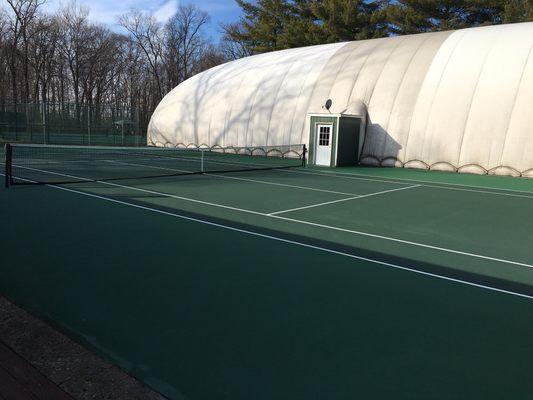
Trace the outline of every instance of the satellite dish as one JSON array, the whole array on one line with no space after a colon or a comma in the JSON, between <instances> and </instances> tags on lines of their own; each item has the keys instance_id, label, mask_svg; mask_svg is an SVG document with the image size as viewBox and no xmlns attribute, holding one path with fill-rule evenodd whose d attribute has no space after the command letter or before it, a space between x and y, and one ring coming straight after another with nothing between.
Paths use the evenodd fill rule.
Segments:
<instances>
[{"instance_id":1,"label":"satellite dish","mask_svg":"<svg viewBox=\"0 0 533 400\"><path fill-rule=\"evenodd\" d=\"M332 100L330 99L328 99L325 104L325 108L329 111L332 106Z\"/></svg>"}]
</instances>

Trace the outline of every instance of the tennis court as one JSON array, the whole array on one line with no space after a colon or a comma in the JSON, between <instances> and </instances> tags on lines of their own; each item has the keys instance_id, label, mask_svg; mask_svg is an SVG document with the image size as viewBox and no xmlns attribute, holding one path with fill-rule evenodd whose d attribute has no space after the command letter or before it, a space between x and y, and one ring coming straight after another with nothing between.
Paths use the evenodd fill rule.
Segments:
<instances>
[{"instance_id":1,"label":"tennis court","mask_svg":"<svg viewBox=\"0 0 533 400\"><path fill-rule=\"evenodd\" d=\"M189 165L175 167L144 157L135 161L120 159L114 170L148 167L152 174L129 179L111 179L103 172L51 163L18 164L12 175L49 184L20 186L2 190L3 258L0 288L10 299L61 327L73 337L171 398L187 399L436 398L528 398L533 386L528 372L533 352L533 255L532 244L533 184L531 180L394 169L301 167L218 173L200 169L196 175L179 175L179 171L193 171ZM169 171L168 176L154 175L153 169Z\"/></svg>"}]
</instances>

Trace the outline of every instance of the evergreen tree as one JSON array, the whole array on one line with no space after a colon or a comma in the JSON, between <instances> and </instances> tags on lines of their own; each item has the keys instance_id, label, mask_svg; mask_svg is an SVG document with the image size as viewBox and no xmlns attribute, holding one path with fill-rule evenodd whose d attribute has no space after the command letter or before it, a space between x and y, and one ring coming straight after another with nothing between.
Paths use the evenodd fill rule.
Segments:
<instances>
[{"instance_id":1,"label":"evergreen tree","mask_svg":"<svg viewBox=\"0 0 533 400\"><path fill-rule=\"evenodd\" d=\"M503 17L503 22L506 23L533 21L533 0L507 0L504 10Z\"/></svg>"},{"instance_id":2,"label":"evergreen tree","mask_svg":"<svg viewBox=\"0 0 533 400\"><path fill-rule=\"evenodd\" d=\"M236 50L238 54L254 54L283 49L326 43L374 38L395 34L407 34L456 29L509 22L533 21L533 0L236 0L243 12L243 16L239 22L225 26L225 43L229 49Z\"/></svg>"},{"instance_id":3,"label":"evergreen tree","mask_svg":"<svg viewBox=\"0 0 533 400\"><path fill-rule=\"evenodd\" d=\"M290 23L287 24L284 37L283 39L286 46L290 48L309 45L313 45L327 43L327 38L321 25L321 21L318 19L313 11L313 5L317 0L295 0L290 3L292 16Z\"/></svg>"},{"instance_id":4,"label":"evergreen tree","mask_svg":"<svg viewBox=\"0 0 533 400\"><path fill-rule=\"evenodd\" d=\"M239 23L225 26L225 40L238 42L241 46L245 44L251 54L323 43L363 39L386 36L387 28L382 12L382 5L385 0L258 0L254 1L236 0L243 11L244 15Z\"/></svg>"},{"instance_id":5,"label":"evergreen tree","mask_svg":"<svg viewBox=\"0 0 533 400\"><path fill-rule=\"evenodd\" d=\"M251 53L260 53L287 48L282 37L284 33L285 29L291 18L291 7L287 0L260 0L253 2L242 0L236 0L239 5L242 9L244 15L241 20L238 28L234 25L226 28L224 33L233 39L245 42L251 47Z\"/></svg>"},{"instance_id":6,"label":"evergreen tree","mask_svg":"<svg viewBox=\"0 0 533 400\"><path fill-rule=\"evenodd\" d=\"M397 34L405 34L456 29L482 25L500 23L505 6L505 2L501 0L397 0L388 4L386 13L391 32Z\"/></svg>"},{"instance_id":7,"label":"evergreen tree","mask_svg":"<svg viewBox=\"0 0 533 400\"><path fill-rule=\"evenodd\" d=\"M384 1L352 0L324 0L320 1L314 1L311 6L311 10L317 19L324 34L329 42L347 41L382 37L387 35L387 28L381 12Z\"/></svg>"}]
</instances>

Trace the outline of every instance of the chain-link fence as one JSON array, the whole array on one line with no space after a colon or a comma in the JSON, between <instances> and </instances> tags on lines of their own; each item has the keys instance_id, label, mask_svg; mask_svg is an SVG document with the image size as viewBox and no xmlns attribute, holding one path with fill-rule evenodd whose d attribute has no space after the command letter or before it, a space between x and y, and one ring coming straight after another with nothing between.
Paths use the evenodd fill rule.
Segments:
<instances>
[{"instance_id":1,"label":"chain-link fence","mask_svg":"<svg viewBox=\"0 0 533 400\"><path fill-rule=\"evenodd\" d=\"M128 146L147 146L146 133L149 116L139 114L139 110L126 107L120 107L105 105L84 105L73 103L63 103L41 102L39 103L0 104L0 140L4 142L75 145Z\"/></svg>"}]
</instances>

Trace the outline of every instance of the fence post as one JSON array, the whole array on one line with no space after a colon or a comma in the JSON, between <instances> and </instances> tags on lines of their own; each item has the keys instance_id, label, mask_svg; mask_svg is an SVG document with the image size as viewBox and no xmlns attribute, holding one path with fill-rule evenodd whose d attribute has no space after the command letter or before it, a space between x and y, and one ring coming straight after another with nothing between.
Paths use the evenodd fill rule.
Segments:
<instances>
[{"instance_id":1,"label":"fence post","mask_svg":"<svg viewBox=\"0 0 533 400\"><path fill-rule=\"evenodd\" d=\"M14 103L13 107L14 111L15 127L15 131L14 140L17 141L18 137L18 122L17 107L17 103Z\"/></svg>"},{"instance_id":2,"label":"fence post","mask_svg":"<svg viewBox=\"0 0 533 400\"><path fill-rule=\"evenodd\" d=\"M124 133L125 115L125 108L122 108L120 111L122 115L121 124L121 136L122 146L124 146Z\"/></svg>"},{"instance_id":3,"label":"fence post","mask_svg":"<svg viewBox=\"0 0 533 400\"><path fill-rule=\"evenodd\" d=\"M46 103L44 100L42 103L42 115L43 133L43 143L46 144L47 144L47 139L46 120L46 116L47 108Z\"/></svg>"},{"instance_id":4,"label":"fence post","mask_svg":"<svg viewBox=\"0 0 533 400\"><path fill-rule=\"evenodd\" d=\"M5 187L8 188L12 182L12 148L10 144L6 142L5 147Z\"/></svg>"},{"instance_id":5,"label":"fence post","mask_svg":"<svg viewBox=\"0 0 533 400\"><path fill-rule=\"evenodd\" d=\"M136 131L135 135L136 139L136 145L138 148L141 144L140 145L141 140L140 140L142 137L140 125L140 107L138 104L135 108L135 115ZM146 145L146 144L147 143L143 144Z\"/></svg>"},{"instance_id":6,"label":"fence post","mask_svg":"<svg viewBox=\"0 0 533 400\"><path fill-rule=\"evenodd\" d=\"M91 107L90 109L90 104L87 104L87 122L88 140L88 144L90 147L91 143L91 135L90 118L90 113Z\"/></svg>"}]
</instances>

